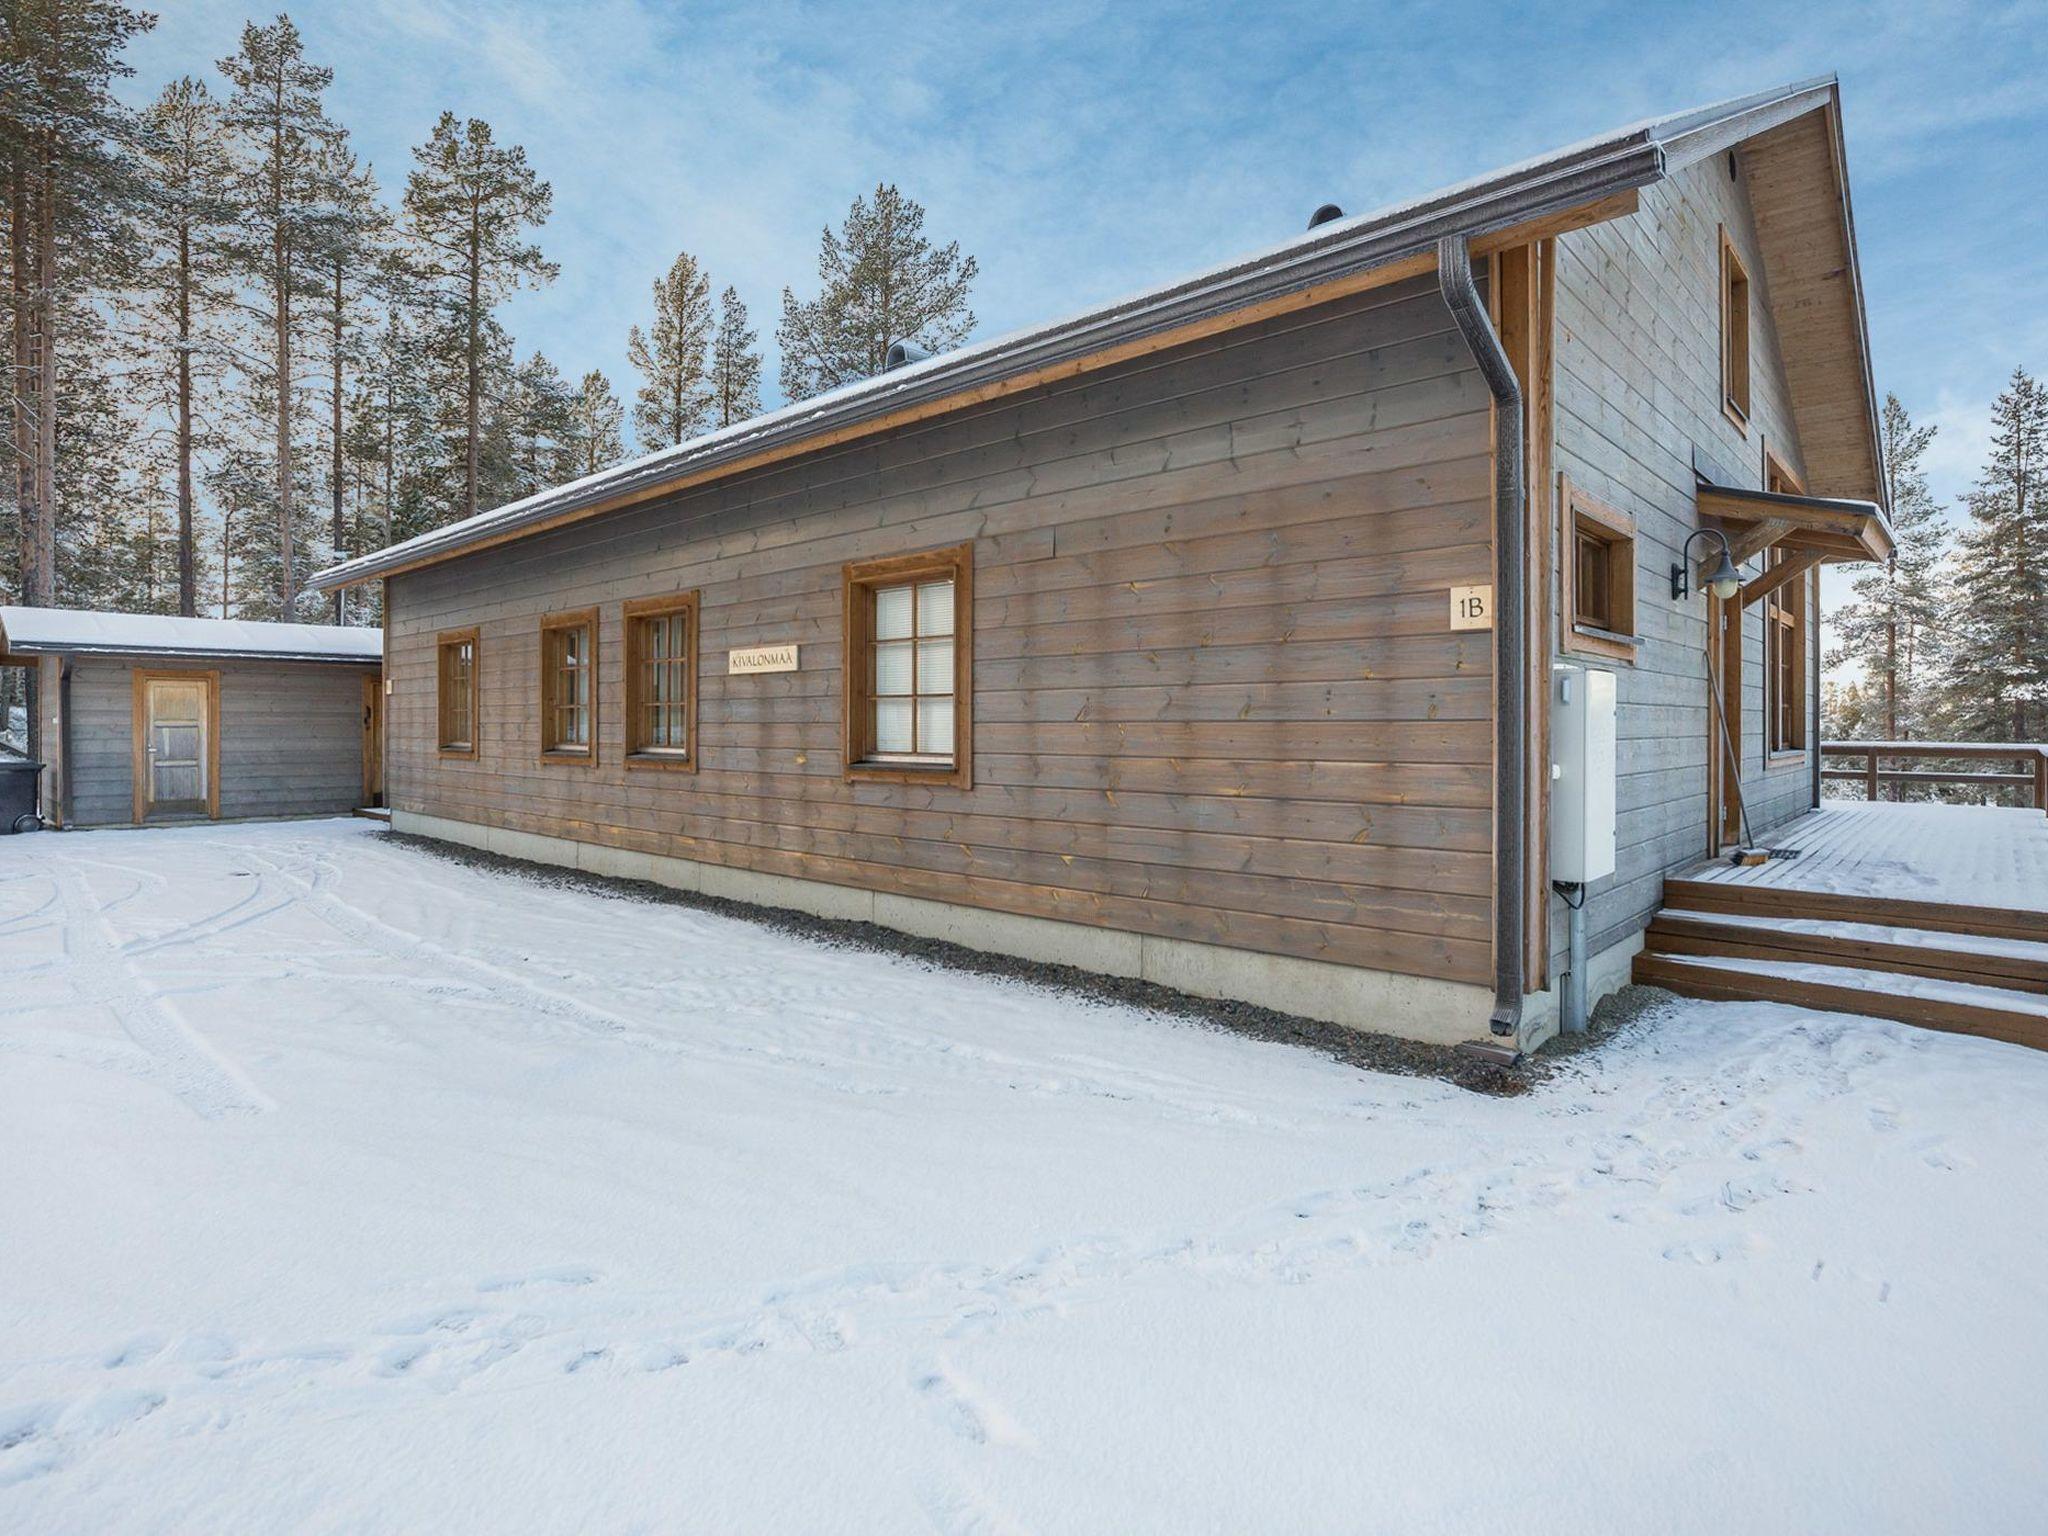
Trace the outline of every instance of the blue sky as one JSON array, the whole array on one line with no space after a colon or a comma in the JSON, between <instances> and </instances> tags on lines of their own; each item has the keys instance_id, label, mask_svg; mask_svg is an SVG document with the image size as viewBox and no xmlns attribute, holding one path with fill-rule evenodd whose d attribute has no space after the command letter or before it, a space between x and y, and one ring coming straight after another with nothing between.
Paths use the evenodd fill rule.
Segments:
<instances>
[{"instance_id":1,"label":"blue sky","mask_svg":"<svg viewBox=\"0 0 2048 1536\"><path fill-rule=\"evenodd\" d=\"M1831 70L1843 77L1850 165L1880 384L1938 426L1936 489L1959 496L1982 454L1985 407L2015 363L2048 371L2048 209L2048 15L2036 4L1593 5L1529 8L1448 5L914 4L677 3L649 0L306 0L290 9L314 57L337 72L330 103L393 193L440 109L487 118L554 185L554 215L538 237L563 274L506 312L523 349L540 346L570 375L597 365L629 396L624 333L645 312L652 278L683 248L741 290L769 347L783 285L811 289L819 229L881 178L926 204L930 231L980 258L979 335L1041 320L1269 243L1297 229L1320 201L1362 210L1636 119ZM228 0L164 0L159 27L132 50L138 97L186 71L208 76L253 11Z\"/></svg>"}]
</instances>

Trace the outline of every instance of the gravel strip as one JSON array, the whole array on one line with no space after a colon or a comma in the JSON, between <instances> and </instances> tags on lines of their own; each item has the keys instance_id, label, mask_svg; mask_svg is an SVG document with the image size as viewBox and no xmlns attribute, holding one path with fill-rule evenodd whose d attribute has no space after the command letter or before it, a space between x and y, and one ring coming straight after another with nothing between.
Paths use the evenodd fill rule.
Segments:
<instances>
[{"instance_id":1,"label":"gravel strip","mask_svg":"<svg viewBox=\"0 0 2048 1536\"><path fill-rule=\"evenodd\" d=\"M1586 1035L1548 1045L1511 1068L1466 1056L1451 1048L1347 1028L1242 1002L1200 997L1146 981L975 950L952 942L917 937L871 923L819 917L789 909L760 906L642 881L603 876L509 857L417 835L387 831L383 835L395 843L435 857L556 888L687 907L758 924L815 942L893 955L944 968L1052 988L1087 1003L1132 1006L1257 1039L1307 1048L1360 1069L1441 1080L1472 1091L1497 1096L1523 1095L1559 1066L1612 1039L1623 1023L1669 994L1632 986L1601 1004ZM1620 1002L1631 994L1643 994L1647 1001Z\"/></svg>"}]
</instances>

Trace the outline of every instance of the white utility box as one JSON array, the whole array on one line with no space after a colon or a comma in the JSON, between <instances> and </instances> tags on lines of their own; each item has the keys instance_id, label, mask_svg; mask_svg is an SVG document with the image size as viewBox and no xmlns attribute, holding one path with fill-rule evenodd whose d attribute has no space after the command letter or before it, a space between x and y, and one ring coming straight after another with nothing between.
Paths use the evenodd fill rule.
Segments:
<instances>
[{"instance_id":1,"label":"white utility box","mask_svg":"<svg viewBox=\"0 0 2048 1536\"><path fill-rule=\"evenodd\" d=\"M1553 669L1551 711L1551 879L1559 882L1586 884L1613 873L1616 866L1617 729L1615 675L1609 671L1559 665Z\"/></svg>"}]
</instances>

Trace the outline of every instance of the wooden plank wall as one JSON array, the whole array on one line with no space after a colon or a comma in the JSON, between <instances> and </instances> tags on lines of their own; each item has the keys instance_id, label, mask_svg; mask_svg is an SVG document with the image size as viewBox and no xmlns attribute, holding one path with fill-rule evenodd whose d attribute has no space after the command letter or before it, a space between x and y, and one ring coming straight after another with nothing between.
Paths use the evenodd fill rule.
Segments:
<instances>
[{"instance_id":1,"label":"wooden plank wall","mask_svg":"<svg viewBox=\"0 0 2048 1536\"><path fill-rule=\"evenodd\" d=\"M151 661L148 666L221 670L220 814L225 818L346 813L360 804L362 765L362 680L368 668L327 664ZM126 825L132 823L132 665L121 660L81 659L73 663L71 703L73 818L76 825Z\"/></svg>"},{"instance_id":2,"label":"wooden plank wall","mask_svg":"<svg viewBox=\"0 0 2048 1536\"><path fill-rule=\"evenodd\" d=\"M1491 635L1449 631L1448 587L1490 579L1489 397L1429 280L1380 289L943 419L391 580L387 797L406 811L1008 911L1465 981L1484 981L1489 961ZM844 782L840 759L841 564L974 541L974 788ZM622 602L688 588L701 590L700 774L657 774L622 767ZM599 606L600 761L595 770L537 762L537 622L545 611ZM435 753L435 634L480 626L481 751L473 763ZM798 673L728 678L728 648L791 641L802 647Z\"/></svg>"},{"instance_id":3,"label":"wooden plank wall","mask_svg":"<svg viewBox=\"0 0 2048 1536\"><path fill-rule=\"evenodd\" d=\"M1669 570L1686 535L1699 526L1692 455L1695 443L1743 485L1762 486L1765 444L1796 469L1804 470L1768 303L1768 273L1759 254L1744 187L1721 155L1645 192L1638 214L1559 237L1557 383L1558 465L1574 482L1637 519L1637 632L1644 638L1634 666L1619 665L1620 819L1618 873L1592 900L1588 931L1595 950L1641 929L1657 906L1663 874L1701 861L1707 851L1707 755L1710 729L1705 662L1706 602L1700 594L1677 604L1670 597ZM1760 608L1745 616L1742 752L1745 796L1757 834L1808 808L1811 770L1803 761L1764 768L1762 628ZM1752 419L1745 434L1721 411L1718 229L1723 223L1749 268L1756 303L1752 323ZM1564 954L1562 904L1553 903L1552 957Z\"/></svg>"}]
</instances>

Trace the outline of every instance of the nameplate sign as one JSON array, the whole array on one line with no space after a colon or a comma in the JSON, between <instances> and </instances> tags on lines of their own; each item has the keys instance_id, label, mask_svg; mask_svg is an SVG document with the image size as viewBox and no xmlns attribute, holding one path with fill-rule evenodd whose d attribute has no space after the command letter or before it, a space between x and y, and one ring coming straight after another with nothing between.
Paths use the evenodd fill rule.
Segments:
<instances>
[{"instance_id":1,"label":"nameplate sign","mask_svg":"<svg viewBox=\"0 0 2048 1536\"><path fill-rule=\"evenodd\" d=\"M1476 585L1450 588L1450 627L1453 631L1470 630L1490 630L1494 623L1493 589L1491 585Z\"/></svg>"},{"instance_id":2,"label":"nameplate sign","mask_svg":"<svg viewBox=\"0 0 2048 1536\"><path fill-rule=\"evenodd\" d=\"M799 667L799 646L794 643L731 649L728 654L728 675L736 675L795 672Z\"/></svg>"}]
</instances>

